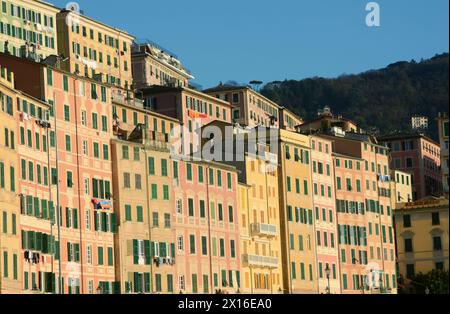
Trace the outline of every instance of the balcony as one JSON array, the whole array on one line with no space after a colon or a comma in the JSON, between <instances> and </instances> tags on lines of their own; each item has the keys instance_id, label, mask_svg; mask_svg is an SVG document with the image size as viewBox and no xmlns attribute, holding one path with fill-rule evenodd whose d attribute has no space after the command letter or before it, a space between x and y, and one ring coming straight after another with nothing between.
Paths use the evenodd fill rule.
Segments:
<instances>
[{"instance_id":1,"label":"balcony","mask_svg":"<svg viewBox=\"0 0 450 314\"><path fill-rule=\"evenodd\" d=\"M251 230L253 235L256 235L268 237L276 237L277 235L277 228L275 225L258 223L253 223L251 226Z\"/></svg>"},{"instance_id":2,"label":"balcony","mask_svg":"<svg viewBox=\"0 0 450 314\"><path fill-rule=\"evenodd\" d=\"M119 104L122 105L128 105L134 107L140 108L144 108L144 105L143 100L136 98L132 98L132 93L128 94L117 90L112 92L112 99L113 103Z\"/></svg>"},{"instance_id":3,"label":"balcony","mask_svg":"<svg viewBox=\"0 0 450 314\"><path fill-rule=\"evenodd\" d=\"M246 266L253 267L274 268L278 268L278 258L274 257L257 255L247 254L243 254L242 259L243 265Z\"/></svg>"}]
</instances>

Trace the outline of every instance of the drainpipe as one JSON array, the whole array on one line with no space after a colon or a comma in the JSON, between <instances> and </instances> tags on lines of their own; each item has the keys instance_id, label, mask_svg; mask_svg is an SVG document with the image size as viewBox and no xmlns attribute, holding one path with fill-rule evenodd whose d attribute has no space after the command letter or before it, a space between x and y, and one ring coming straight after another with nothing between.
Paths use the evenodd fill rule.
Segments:
<instances>
[{"instance_id":1,"label":"drainpipe","mask_svg":"<svg viewBox=\"0 0 450 314\"><path fill-rule=\"evenodd\" d=\"M73 80L74 95L73 95L75 110L75 121L76 143L77 176L78 196L78 222L80 242L80 267L81 271L80 290L82 294L83 292L84 281L83 278L83 248L82 233L83 235L81 223L82 222L81 207L81 198L80 175L80 156L79 143L78 120L78 112L76 94L76 83L77 79Z\"/></svg>"},{"instance_id":2,"label":"drainpipe","mask_svg":"<svg viewBox=\"0 0 450 314\"><path fill-rule=\"evenodd\" d=\"M207 218L208 220L208 231L209 261L210 283L211 289L211 293L213 290L213 280L212 275L213 277L212 266L212 252L211 233L211 229L210 208L210 203L209 186L210 188L209 179L209 174L210 168L208 165L206 168L207 175L206 180L206 184L207 206L205 206L208 210Z\"/></svg>"},{"instance_id":3,"label":"drainpipe","mask_svg":"<svg viewBox=\"0 0 450 314\"><path fill-rule=\"evenodd\" d=\"M47 157L47 173L49 188L49 201L52 201L52 193L51 174L50 154L49 131L50 126L48 126L44 129L46 129L46 137ZM54 271L54 255L52 257L51 270L52 274ZM53 237L53 231L51 219L49 219L51 234ZM49 207L48 210L50 210ZM1 287L0 290L1 292Z\"/></svg>"},{"instance_id":4,"label":"drainpipe","mask_svg":"<svg viewBox=\"0 0 450 314\"><path fill-rule=\"evenodd\" d=\"M150 194L149 183L148 161L148 155L147 151L145 147L147 140L147 134L148 130L147 126L145 126L144 135L144 139L143 141L144 145L143 149L145 157L145 166L146 188L147 212L148 230L149 232L150 250L150 293L153 293L153 257L151 253L152 249L151 250L152 244L152 238L151 234L152 230L150 214L150 199L149 192Z\"/></svg>"}]
</instances>

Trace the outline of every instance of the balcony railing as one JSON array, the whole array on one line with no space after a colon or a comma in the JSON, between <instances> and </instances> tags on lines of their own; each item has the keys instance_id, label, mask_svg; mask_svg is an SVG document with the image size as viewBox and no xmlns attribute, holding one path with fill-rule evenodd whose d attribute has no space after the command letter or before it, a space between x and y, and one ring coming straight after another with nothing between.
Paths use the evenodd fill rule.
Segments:
<instances>
[{"instance_id":1,"label":"balcony railing","mask_svg":"<svg viewBox=\"0 0 450 314\"><path fill-rule=\"evenodd\" d=\"M254 234L269 237L275 237L277 234L277 228L275 225L258 223L255 223L251 225L252 234Z\"/></svg>"},{"instance_id":2,"label":"balcony railing","mask_svg":"<svg viewBox=\"0 0 450 314\"><path fill-rule=\"evenodd\" d=\"M242 259L245 266L265 267L268 268L277 268L278 266L278 258L274 257L257 255L247 254L243 254Z\"/></svg>"}]
</instances>

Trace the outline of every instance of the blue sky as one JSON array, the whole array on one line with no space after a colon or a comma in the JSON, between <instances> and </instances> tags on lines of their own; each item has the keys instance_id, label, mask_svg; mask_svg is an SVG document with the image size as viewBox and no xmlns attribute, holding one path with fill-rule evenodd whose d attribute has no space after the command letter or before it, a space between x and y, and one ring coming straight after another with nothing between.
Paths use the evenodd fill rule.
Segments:
<instances>
[{"instance_id":1,"label":"blue sky","mask_svg":"<svg viewBox=\"0 0 450 314\"><path fill-rule=\"evenodd\" d=\"M378 0L381 10L381 26L377 28L368 28L365 23L366 15L365 7L369 0L179 0L165 1L161 0L77 0L86 15L125 30L140 39L147 38L176 53L196 77L195 82L206 88L217 85L219 81L235 80L245 84L252 80L270 81L289 79L301 79L314 76L335 77L345 73L350 74L383 67L397 61L426 58L449 50L449 0ZM61 8L68 1L48 0Z\"/></svg>"}]
</instances>

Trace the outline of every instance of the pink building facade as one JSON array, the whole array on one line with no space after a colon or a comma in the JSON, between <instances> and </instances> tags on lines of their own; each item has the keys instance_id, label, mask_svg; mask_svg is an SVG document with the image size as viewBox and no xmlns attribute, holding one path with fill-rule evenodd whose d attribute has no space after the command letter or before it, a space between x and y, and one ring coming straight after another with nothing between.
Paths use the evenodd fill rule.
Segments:
<instances>
[{"instance_id":1,"label":"pink building facade","mask_svg":"<svg viewBox=\"0 0 450 314\"><path fill-rule=\"evenodd\" d=\"M237 200L237 173L235 168L215 163L174 161L175 183L174 189L175 199L175 212L174 227L176 235L176 268L179 290L184 293L214 293L220 290L232 293L238 291L240 287L240 258Z\"/></svg>"},{"instance_id":2,"label":"pink building facade","mask_svg":"<svg viewBox=\"0 0 450 314\"><path fill-rule=\"evenodd\" d=\"M49 230L30 230L33 218L25 219L23 231L35 231L34 240L41 243L40 237L50 237L54 243L53 253L54 258L52 267L43 265L44 273L52 269L52 274L47 276L52 280L51 289L57 292L69 293L114 293L116 287L114 269L114 250L113 235L116 229L116 217L110 200L112 196L111 191L112 174L110 156L110 141L113 135L112 128L111 88L109 86L43 65L6 55L1 55L1 63L16 72L16 88L48 104L49 112L47 116L29 121L20 121L18 128L23 128L26 133L30 130L33 144L30 148L28 144L22 149L30 156L24 158L28 172L31 168L30 161L34 165L33 171L37 179L38 174L37 165L41 165L44 172L44 154L35 154L34 159L26 151L33 150L37 153L36 138L48 137L47 174L50 187L43 185L35 188L36 183L29 180L22 186L22 194L33 198L33 206L34 218L41 219L44 212L43 206L47 206L49 225ZM31 241L28 233L22 233L27 239L22 238L23 243ZM32 126L38 120L43 122ZM42 171L42 181L46 177ZM30 277L31 287L33 279L29 273ZM43 141L39 152L42 153ZM42 200L48 204L43 205Z\"/></svg>"},{"instance_id":3,"label":"pink building facade","mask_svg":"<svg viewBox=\"0 0 450 314\"><path fill-rule=\"evenodd\" d=\"M318 278L319 284L319 293L327 293L328 291L332 294L341 292L339 265L338 241L336 204L335 199L335 191L334 172L332 150L332 142L323 138L312 136L310 138L311 146L312 172L313 187L316 237Z\"/></svg>"},{"instance_id":4,"label":"pink building facade","mask_svg":"<svg viewBox=\"0 0 450 314\"><path fill-rule=\"evenodd\" d=\"M441 149L439 144L427 137L419 134L413 135L404 135L400 134L398 135L388 136L380 138L380 141L386 143L391 150L391 168L412 174L413 202L429 196L441 196L443 191L441 169Z\"/></svg>"}]
</instances>

